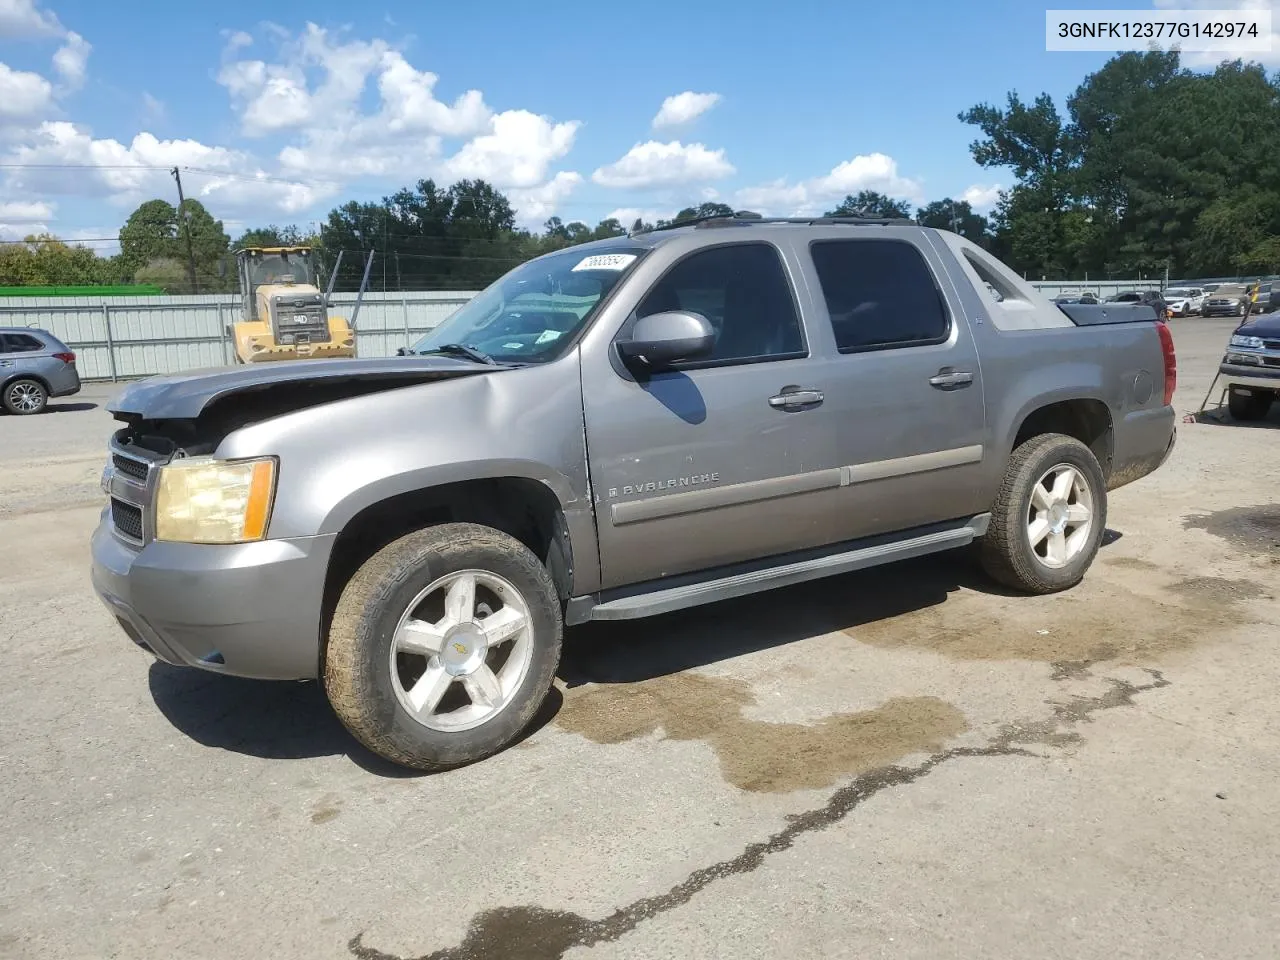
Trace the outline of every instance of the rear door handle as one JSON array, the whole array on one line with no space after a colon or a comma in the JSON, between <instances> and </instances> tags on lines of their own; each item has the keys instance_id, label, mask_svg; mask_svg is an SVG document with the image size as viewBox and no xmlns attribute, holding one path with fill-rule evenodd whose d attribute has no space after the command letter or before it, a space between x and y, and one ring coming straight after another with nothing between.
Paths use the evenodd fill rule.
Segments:
<instances>
[{"instance_id":1,"label":"rear door handle","mask_svg":"<svg viewBox=\"0 0 1280 960\"><path fill-rule=\"evenodd\" d=\"M788 409L801 408L820 404L823 400L823 394L817 390L790 386L785 388L777 395L768 399L771 407L782 409Z\"/></svg>"},{"instance_id":2,"label":"rear door handle","mask_svg":"<svg viewBox=\"0 0 1280 960\"><path fill-rule=\"evenodd\" d=\"M970 385L973 381L973 373L968 371L958 371L948 367L943 367L938 374L930 378L929 383L938 389L949 390L962 388Z\"/></svg>"}]
</instances>

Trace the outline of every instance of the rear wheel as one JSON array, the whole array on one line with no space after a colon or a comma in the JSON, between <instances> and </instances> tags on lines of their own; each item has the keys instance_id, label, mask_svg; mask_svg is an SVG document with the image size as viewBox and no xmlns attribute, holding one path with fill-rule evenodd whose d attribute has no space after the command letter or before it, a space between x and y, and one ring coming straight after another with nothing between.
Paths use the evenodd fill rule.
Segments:
<instances>
[{"instance_id":1,"label":"rear wheel","mask_svg":"<svg viewBox=\"0 0 1280 960\"><path fill-rule=\"evenodd\" d=\"M1106 481L1092 450L1076 439L1062 434L1047 434L1028 439L1013 451L1003 483L992 508L989 527L979 544L979 556L986 572L999 582L1014 589L1039 594L1057 592L1077 585L1095 558L1105 531L1107 504Z\"/></svg>"},{"instance_id":2,"label":"rear wheel","mask_svg":"<svg viewBox=\"0 0 1280 960\"><path fill-rule=\"evenodd\" d=\"M12 381L4 386L0 401L9 413L17 415L30 415L39 413L45 409L48 399L48 390L37 380L24 378Z\"/></svg>"},{"instance_id":3,"label":"rear wheel","mask_svg":"<svg viewBox=\"0 0 1280 960\"><path fill-rule=\"evenodd\" d=\"M343 591L332 620L324 668L324 682L330 702L342 722L361 743L387 760L416 769L441 770L481 760L504 749L529 725L549 691L559 661L563 614L550 574L526 546L495 529L474 524L450 523L415 531L382 549L361 566Z\"/></svg>"},{"instance_id":4,"label":"rear wheel","mask_svg":"<svg viewBox=\"0 0 1280 960\"><path fill-rule=\"evenodd\" d=\"M1256 391L1246 394L1231 390L1228 396L1228 408L1233 419L1240 421L1255 421L1263 418L1268 414L1274 398L1274 394L1268 392Z\"/></svg>"}]
</instances>

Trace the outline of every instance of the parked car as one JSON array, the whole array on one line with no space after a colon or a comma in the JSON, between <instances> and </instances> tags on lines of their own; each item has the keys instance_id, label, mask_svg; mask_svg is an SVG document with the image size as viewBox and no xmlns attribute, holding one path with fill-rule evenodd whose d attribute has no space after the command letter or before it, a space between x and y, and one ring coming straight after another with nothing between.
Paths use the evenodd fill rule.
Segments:
<instances>
[{"instance_id":1,"label":"parked car","mask_svg":"<svg viewBox=\"0 0 1280 960\"><path fill-rule=\"evenodd\" d=\"M1174 446L1176 361L1171 333L1149 305L1054 305L986 251L953 233L877 220L772 220L734 216L678 225L552 252L514 268L418 341L407 356L245 367L136 382L107 406L118 420L102 482L108 498L92 542L94 588L132 640L165 662L226 674L273 679L320 678L336 713L357 739L386 759L421 770L454 767L501 751L532 721L556 674L564 625L643 617L974 543L994 580L1033 595L1074 587L1092 564L1106 529L1108 492L1159 469Z\"/></svg>"},{"instance_id":2,"label":"parked car","mask_svg":"<svg viewBox=\"0 0 1280 960\"><path fill-rule=\"evenodd\" d=\"M76 365L76 354L47 330L31 327L0 327L0 404L9 414L28 415L43 412L50 398L74 395L81 390L81 382Z\"/></svg>"},{"instance_id":3,"label":"parked car","mask_svg":"<svg viewBox=\"0 0 1280 960\"><path fill-rule=\"evenodd\" d=\"M1201 314L1205 317L1236 316L1244 316L1247 304L1246 286L1241 284L1221 284L1204 301Z\"/></svg>"},{"instance_id":4,"label":"parked car","mask_svg":"<svg viewBox=\"0 0 1280 960\"><path fill-rule=\"evenodd\" d=\"M1204 294L1200 288L1192 287L1177 287L1164 290L1163 296L1169 308L1171 316L1183 317L1199 313L1203 306Z\"/></svg>"},{"instance_id":5,"label":"parked car","mask_svg":"<svg viewBox=\"0 0 1280 960\"><path fill-rule=\"evenodd\" d=\"M1245 421L1257 420L1266 416L1280 390L1280 314L1272 313L1249 318L1234 331L1219 367L1219 375L1227 391L1229 411L1234 419Z\"/></svg>"},{"instance_id":6,"label":"parked car","mask_svg":"<svg viewBox=\"0 0 1280 960\"><path fill-rule=\"evenodd\" d=\"M1127 291L1107 298L1108 303L1129 303L1149 305L1156 311L1157 316L1163 319L1169 317L1169 308L1163 296L1157 291L1146 290L1148 291Z\"/></svg>"}]
</instances>

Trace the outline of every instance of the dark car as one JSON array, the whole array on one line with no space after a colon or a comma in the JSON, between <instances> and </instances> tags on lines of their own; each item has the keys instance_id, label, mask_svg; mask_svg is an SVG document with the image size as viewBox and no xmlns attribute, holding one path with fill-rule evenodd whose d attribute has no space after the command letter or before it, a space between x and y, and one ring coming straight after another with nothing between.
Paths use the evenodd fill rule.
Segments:
<instances>
[{"instance_id":1,"label":"dark car","mask_svg":"<svg viewBox=\"0 0 1280 960\"><path fill-rule=\"evenodd\" d=\"M1248 302L1248 295L1244 284L1221 284L1205 299L1202 309L1202 317L1244 316Z\"/></svg>"},{"instance_id":2,"label":"dark car","mask_svg":"<svg viewBox=\"0 0 1280 960\"><path fill-rule=\"evenodd\" d=\"M1228 391L1229 410L1234 419L1244 421L1261 419L1266 416L1277 396L1280 396L1280 313L1248 318L1234 331L1219 369L1219 375Z\"/></svg>"},{"instance_id":3,"label":"dark car","mask_svg":"<svg viewBox=\"0 0 1280 960\"><path fill-rule=\"evenodd\" d=\"M1107 302L1124 303L1140 303L1150 305L1154 307L1159 317L1163 319L1169 317L1169 307L1162 294L1157 291L1129 291L1107 298Z\"/></svg>"}]
</instances>

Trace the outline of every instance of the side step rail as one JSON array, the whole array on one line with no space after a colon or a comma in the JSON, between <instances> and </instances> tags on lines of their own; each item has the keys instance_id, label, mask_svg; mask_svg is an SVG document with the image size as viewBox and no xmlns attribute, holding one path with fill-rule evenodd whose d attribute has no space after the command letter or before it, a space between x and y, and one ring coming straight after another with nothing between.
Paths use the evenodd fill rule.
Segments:
<instances>
[{"instance_id":1,"label":"side step rail","mask_svg":"<svg viewBox=\"0 0 1280 960\"><path fill-rule=\"evenodd\" d=\"M989 520L989 514L982 514L957 527L929 532L905 539L876 543L839 552L691 584L668 587L607 600L597 597L576 598L570 602L566 623L574 624L592 620L619 620L646 617L781 587L964 546L984 534Z\"/></svg>"}]
</instances>

